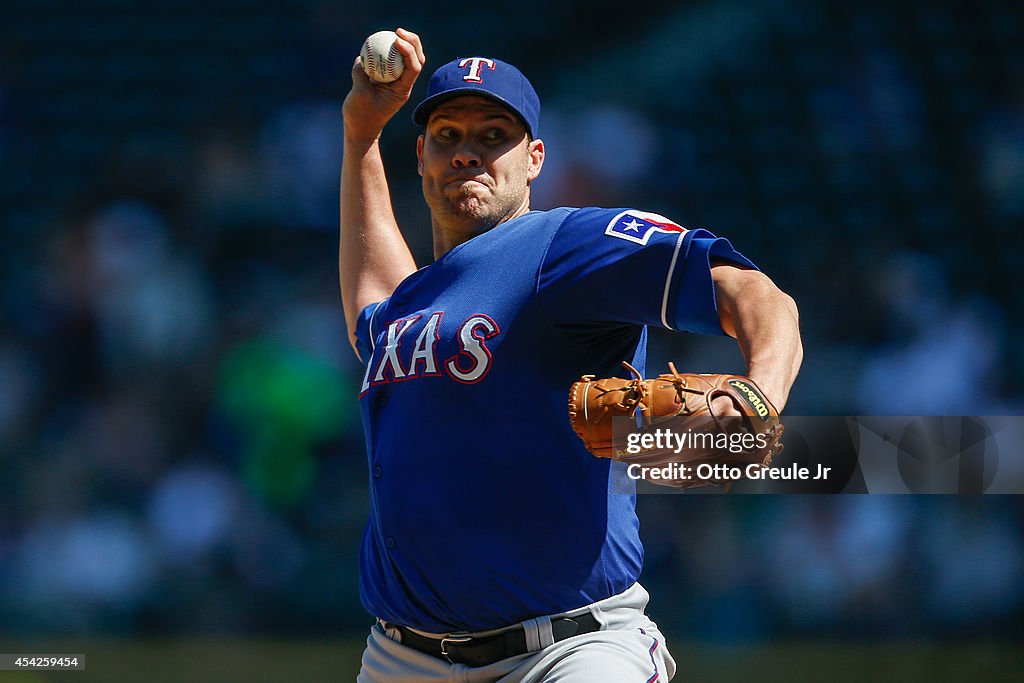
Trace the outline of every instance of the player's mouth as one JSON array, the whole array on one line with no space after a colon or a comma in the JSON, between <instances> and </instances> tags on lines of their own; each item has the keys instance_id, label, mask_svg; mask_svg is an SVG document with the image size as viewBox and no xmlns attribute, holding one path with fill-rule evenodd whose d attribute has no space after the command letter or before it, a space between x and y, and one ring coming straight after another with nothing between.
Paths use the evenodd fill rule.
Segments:
<instances>
[{"instance_id":1,"label":"player's mouth","mask_svg":"<svg viewBox=\"0 0 1024 683\"><path fill-rule=\"evenodd\" d=\"M486 184L483 180L483 174L476 174L469 176L462 175L453 177L446 180L445 187L452 187L457 188L472 184L476 184L486 186Z\"/></svg>"}]
</instances>

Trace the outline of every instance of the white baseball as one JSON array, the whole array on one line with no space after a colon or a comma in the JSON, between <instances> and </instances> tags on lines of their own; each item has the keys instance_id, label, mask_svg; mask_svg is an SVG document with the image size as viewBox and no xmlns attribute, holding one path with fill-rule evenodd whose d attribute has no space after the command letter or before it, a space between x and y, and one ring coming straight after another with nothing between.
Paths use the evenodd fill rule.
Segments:
<instances>
[{"instance_id":1,"label":"white baseball","mask_svg":"<svg viewBox=\"0 0 1024 683\"><path fill-rule=\"evenodd\" d=\"M368 37L362 46L361 55L363 69L371 80L383 83L395 81L402 75L405 65L402 57L395 45L397 35L394 31L385 30L376 32Z\"/></svg>"}]
</instances>

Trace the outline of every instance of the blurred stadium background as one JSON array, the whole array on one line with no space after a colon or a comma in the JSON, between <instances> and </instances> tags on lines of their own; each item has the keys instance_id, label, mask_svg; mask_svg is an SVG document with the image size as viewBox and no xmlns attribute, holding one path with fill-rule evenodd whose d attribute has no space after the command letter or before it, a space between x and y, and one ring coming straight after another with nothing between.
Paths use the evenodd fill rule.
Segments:
<instances>
[{"instance_id":1,"label":"blurred stadium background","mask_svg":"<svg viewBox=\"0 0 1024 683\"><path fill-rule=\"evenodd\" d=\"M1024 270L1024 7L1020 2L734 0L616 4L570 0L500 6L395 3L259 0L7 0L0 24L0 652L38 651L44 645L88 653L87 674L0 674L0 680L350 680L370 621L358 603L356 552L368 505L364 448L355 397L362 372L345 341L336 270L337 177L341 158L340 104L361 39L374 30L402 25L423 36L431 69L460 54L490 54L521 65L541 93L548 158L534 205L636 205L727 236L793 294L801 306L807 358L788 410L802 415L1024 415L1020 273ZM699 680L1005 680L1019 673L1024 597L1024 507L1018 497L866 496L643 496L639 503L648 558L643 581L655 596L651 612L670 636L683 673ZM386 130L384 146L399 220L421 265L430 260L429 226L414 168L415 129L404 112ZM724 340L654 336L652 356L707 371L742 369L734 346Z\"/></svg>"}]
</instances>

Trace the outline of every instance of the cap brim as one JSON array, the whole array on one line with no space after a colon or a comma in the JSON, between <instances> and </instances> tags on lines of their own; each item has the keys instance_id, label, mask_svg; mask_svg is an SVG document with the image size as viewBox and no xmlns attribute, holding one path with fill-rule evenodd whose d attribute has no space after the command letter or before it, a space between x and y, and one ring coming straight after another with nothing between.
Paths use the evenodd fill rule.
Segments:
<instances>
[{"instance_id":1,"label":"cap brim","mask_svg":"<svg viewBox=\"0 0 1024 683\"><path fill-rule=\"evenodd\" d=\"M413 122L418 125L425 126L431 112L438 106L446 101L462 96L473 95L487 98L499 102L515 114L532 138L534 134L523 115L505 99L480 88L464 87L441 92L422 101L413 112Z\"/></svg>"}]
</instances>

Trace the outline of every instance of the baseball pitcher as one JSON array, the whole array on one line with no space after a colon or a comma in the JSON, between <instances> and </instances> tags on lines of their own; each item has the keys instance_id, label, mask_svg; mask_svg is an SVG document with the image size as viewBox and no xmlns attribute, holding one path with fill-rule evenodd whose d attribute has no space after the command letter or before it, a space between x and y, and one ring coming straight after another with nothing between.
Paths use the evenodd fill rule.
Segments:
<instances>
[{"instance_id":1,"label":"baseball pitcher","mask_svg":"<svg viewBox=\"0 0 1024 683\"><path fill-rule=\"evenodd\" d=\"M379 146L382 129L406 102L426 60L419 36L399 28L394 45L405 64L400 77L386 83L369 79L357 58L344 108L344 159L341 179L340 280L350 341L366 367L359 397L369 459L370 509L360 559L362 604L376 620L368 637L359 682L444 681L649 682L670 680L676 667L657 625L644 614L649 595L638 582L643 560L634 500L624 462L587 448L567 414L567 393L582 375L622 375L622 361L644 374L648 327L736 337L748 366L742 386L776 413L784 407L802 358L795 303L725 239L633 207L530 210L531 187L541 175L545 157L538 95L519 69L491 56L462 57L438 67L411 118L423 130L415 146L423 195L430 212L435 261L418 269L396 224ZM709 412L722 416L743 414L736 395L708 395ZM637 380L622 396L642 403L647 395ZM686 382L667 380L682 395Z\"/></svg>"}]
</instances>

